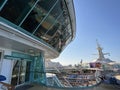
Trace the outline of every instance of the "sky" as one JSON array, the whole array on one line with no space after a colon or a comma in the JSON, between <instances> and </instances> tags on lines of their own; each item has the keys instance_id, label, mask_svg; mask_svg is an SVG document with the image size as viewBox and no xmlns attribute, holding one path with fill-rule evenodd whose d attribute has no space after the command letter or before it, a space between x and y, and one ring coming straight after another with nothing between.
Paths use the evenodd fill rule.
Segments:
<instances>
[{"instance_id":1,"label":"sky","mask_svg":"<svg viewBox=\"0 0 120 90\"><path fill-rule=\"evenodd\" d=\"M51 61L59 62L63 65L67 65L72 64L72 65L80 63L80 62L82 58L83 62L90 62L97 58L98 57L97 53L97 46L96 41L97 39L99 43L102 48L104 53L110 53L110 56L106 55L105 56L105 57L117 62L120 62L120 0L73 0L74 4L76 19L76 34L75 38L64 50L60 55L59 57Z\"/></svg>"}]
</instances>

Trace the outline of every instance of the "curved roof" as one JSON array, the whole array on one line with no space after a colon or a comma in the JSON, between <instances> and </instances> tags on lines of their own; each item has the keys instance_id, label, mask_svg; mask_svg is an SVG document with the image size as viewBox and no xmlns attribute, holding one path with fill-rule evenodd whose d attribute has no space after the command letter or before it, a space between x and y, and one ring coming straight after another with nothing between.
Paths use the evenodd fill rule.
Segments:
<instances>
[{"instance_id":1,"label":"curved roof","mask_svg":"<svg viewBox=\"0 0 120 90\"><path fill-rule=\"evenodd\" d=\"M72 26L73 36L73 40L75 38L76 30L76 18L75 13L73 0L66 0L67 8L68 6L69 15L71 19Z\"/></svg>"}]
</instances>

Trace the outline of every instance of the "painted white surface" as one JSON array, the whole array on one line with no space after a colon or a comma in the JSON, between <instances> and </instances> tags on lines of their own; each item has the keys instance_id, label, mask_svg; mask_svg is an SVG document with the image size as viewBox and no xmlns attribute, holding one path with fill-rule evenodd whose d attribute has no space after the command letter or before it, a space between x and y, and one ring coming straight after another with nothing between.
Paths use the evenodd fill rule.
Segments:
<instances>
[{"instance_id":1,"label":"painted white surface","mask_svg":"<svg viewBox=\"0 0 120 90\"><path fill-rule=\"evenodd\" d=\"M10 83L11 81L12 73L13 65L13 61L11 60L3 59L2 62L1 69L1 73L0 74L5 76L6 78L7 79L3 82ZM11 55L11 51L4 51L4 55Z\"/></svg>"}]
</instances>

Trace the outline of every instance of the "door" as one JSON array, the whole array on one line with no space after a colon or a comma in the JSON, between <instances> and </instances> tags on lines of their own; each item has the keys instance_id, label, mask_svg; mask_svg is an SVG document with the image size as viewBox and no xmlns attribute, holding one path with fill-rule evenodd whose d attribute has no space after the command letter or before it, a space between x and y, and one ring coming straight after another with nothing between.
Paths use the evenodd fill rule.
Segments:
<instances>
[{"instance_id":1,"label":"door","mask_svg":"<svg viewBox=\"0 0 120 90\"><path fill-rule=\"evenodd\" d=\"M29 81L29 77L30 67L30 61L21 60L17 60L17 62L15 59L14 67L13 68L12 77L11 84L14 85L18 85L23 83L27 81Z\"/></svg>"}]
</instances>

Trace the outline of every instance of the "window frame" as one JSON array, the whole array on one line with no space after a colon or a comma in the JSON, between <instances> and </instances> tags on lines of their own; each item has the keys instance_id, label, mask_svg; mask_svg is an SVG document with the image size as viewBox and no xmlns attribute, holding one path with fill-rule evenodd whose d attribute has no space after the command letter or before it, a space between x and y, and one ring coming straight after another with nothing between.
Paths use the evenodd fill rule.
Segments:
<instances>
[{"instance_id":1,"label":"window frame","mask_svg":"<svg viewBox=\"0 0 120 90\"><path fill-rule=\"evenodd\" d=\"M4 7L8 0L3 0L3 1L0 6L0 11L1 11L3 7Z\"/></svg>"}]
</instances>

